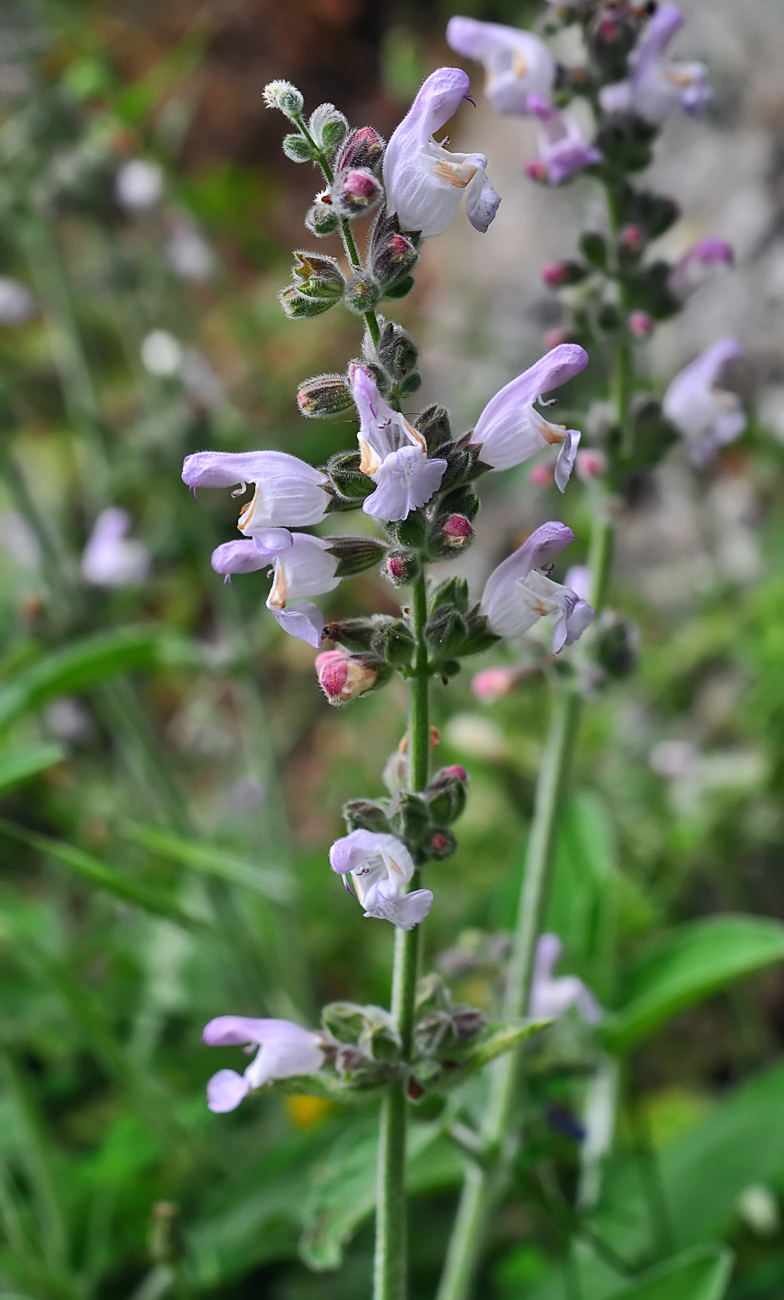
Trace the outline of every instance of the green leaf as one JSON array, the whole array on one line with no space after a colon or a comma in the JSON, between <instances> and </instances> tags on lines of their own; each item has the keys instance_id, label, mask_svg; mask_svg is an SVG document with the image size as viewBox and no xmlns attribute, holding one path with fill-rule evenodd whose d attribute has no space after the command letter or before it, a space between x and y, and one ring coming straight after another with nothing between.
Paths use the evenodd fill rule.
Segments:
<instances>
[{"instance_id":1,"label":"green leaf","mask_svg":"<svg viewBox=\"0 0 784 1300\"><path fill-rule=\"evenodd\" d=\"M76 874L126 902L131 903L154 915L161 916L190 928L204 928L208 923L201 918L187 912L172 898L163 892L132 879L78 847L23 828L5 819L0 819L0 833L28 845L67 867Z\"/></svg>"},{"instance_id":2,"label":"green leaf","mask_svg":"<svg viewBox=\"0 0 784 1300\"><path fill-rule=\"evenodd\" d=\"M56 744L48 744L0 757L0 794L45 771L63 760L68 753L63 746Z\"/></svg>"},{"instance_id":3,"label":"green leaf","mask_svg":"<svg viewBox=\"0 0 784 1300\"><path fill-rule=\"evenodd\" d=\"M23 670L0 691L0 727L7 726L22 714L39 709L52 699L62 695L82 691L111 676L151 666L156 662L160 633L150 629L127 628L120 631L89 638L45 655Z\"/></svg>"},{"instance_id":4,"label":"green leaf","mask_svg":"<svg viewBox=\"0 0 784 1300\"><path fill-rule=\"evenodd\" d=\"M121 834L153 853L206 874L221 878L260 894L276 903L289 904L295 899L293 882L288 874L280 869L259 867L218 846L197 842L153 826L125 823L121 828Z\"/></svg>"},{"instance_id":5,"label":"green leaf","mask_svg":"<svg viewBox=\"0 0 784 1300\"><path fill-rule=\"evenodd\" d=\"M289 1095L309 1095L331 1100L344 1104L354 1104L378 1100L387 1085L381 1085L364 1088L349 1088L334 1076L324 1073L317 1074L289 1076L284 1079L276 1080L266 1085L264 1089Z\"/></svg>"},{"instance_id":6,"label":"green leaf","mask_svg":"<svg viewBox=\"0 0 784 1300\"><path fill-rule=\"evenodd\" d=\"M701 1247L684 1253L651 1270L636 1284L618 1294L616 1300L722 1300L728 1286L734 1254L725 1246L716 1244Z\"/></svg>"},{"instance_id":7,"label":"green leaf","mask_svg":"<svg viewBox=\"0 0 784 1300\"><path fill-rule=\"evenodd\" d=\"M639 958L623 976L620 982L625 1001L602 1030L606 1044L615 1051L628 1051L667 1020L735 980L784 959L784 925L776 921L741 915L724 915L683 925L667 934Z\"/></svg>"},{"instance_id":8,"label":"green leaf","mask_svg":"<svg viewBox=\"0 0 784 1300\"><path fill-rule=\"evenodd\" d=\"M552 1024L552 1020L526 1021L511 1020L504 1022L491 1022L463 1048L449 1053L453 1058L461 1063L461 1069L456 1072L455 1082L461 1082L470 1075L481 1069L499 1056L515 1048L535 1034L540 1032Z\"/></svg>"}]
</instances>

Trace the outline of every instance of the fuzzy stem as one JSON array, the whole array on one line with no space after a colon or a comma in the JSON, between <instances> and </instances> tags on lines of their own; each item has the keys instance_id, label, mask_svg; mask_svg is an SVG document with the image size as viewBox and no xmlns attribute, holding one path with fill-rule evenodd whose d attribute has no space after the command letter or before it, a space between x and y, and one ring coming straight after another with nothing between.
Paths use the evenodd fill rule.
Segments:
<instances>
[{"instance_id":1,"label":"fuzzy stem","mask_svg":"<svg viewBox=\"0 0 784 1300\"><path fill-rule=\"evenodd\" d=\"M376 1240L374 1278L374 1300L405 1300L407 1285L406 1201L405 1178L407 1107L405 1079L391 1084L382 1103L380 1122L377 1186ZM416 791L424 790L428 779L430 755L429 681L428 654L424 630L427 619L427 595L425 578L423 573L415 582L412 594L412 613L416 647L414 674L411 685L411 705L408 741L410 766L410 787ZM408 931L396 929L392 993L392 1011L401 1039L403 1061L410 1058L414 1020L414 1009L419 959L421 924ZM411 890L420 887L418 870L411 880Z\"/></svg>"}]
</instances>

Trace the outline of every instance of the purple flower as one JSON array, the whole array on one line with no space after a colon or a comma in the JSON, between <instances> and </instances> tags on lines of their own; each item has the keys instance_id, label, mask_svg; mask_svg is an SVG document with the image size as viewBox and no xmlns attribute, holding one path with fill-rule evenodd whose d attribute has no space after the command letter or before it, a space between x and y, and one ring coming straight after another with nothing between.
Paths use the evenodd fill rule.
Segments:
<instances>
[{"instance_id":1,"label":"purple flower","mask_svg":"<svg viewBox=\"0 0 784 1300\"><path fill-rule=\"evenodd\" d=\"M722 367L743 355L740 344L735 339L725 339L711 346L673 379L664 396L662 407L664 413L684 437L690 460L701 468L714 459L720 448L736 440L744 432L747 421L738 394L719 386Z\"/></svg>"},{"instance_id":2,"label":"purple flower","mask_svg":"<svg viewBox=\"0 0 784 1300\"><path fill-rule=\"evenodd\" d=\"M411 511L425 505L437 490L447 466L447 461L438 458L428 459L424 438L400 412L395 411L384 401L371 377L362 366L355 364L348 369L352 394L360 416L359 444L362 454L360 469L374 481L377 489L362 503L365 513L385 521L404 520Z\"/></svg>"},{"instance_id":3,"label":"purple flower","mask_svg":"<svg viewBox=\"0 0 784 1300\"><path fill-rule=\"evenodd\" d=\"M329 542L322 538L278 528L266 530L249 539L224 543L213 552L212 563L214 570L227 576L248 573L274 565L273 581L266 605L284 630L316 648L320 645L325 618L317 605L302 598L327 593L335 588L340 580L336 575L339 559L328 551ZM293 600L300 602L290 609L289 602Z\"/></svg>"},{"instance_id":4,"label":"purple flower","mask_svg":"<svg viewBox=\"0 0 784 1300\"><path fill-rule=\"evenodd\" d=\"M456 15L449 20L446 33L448 43L459 55L481 61L486 73L485 94L496 111L502 113L528 114L527 97L531 92L549 99L555 79L555 61L548 47L533 33L515 28Z\"/></svg>"},{"instance_id":5,"label":"purple flower","mask_svg":"<svg viewBox=\"0 0 784 1300\"><path fill-rule=\"evenodd\" d=\"M528 173L536 179L540 179L555 187L575 172L600 162L603 156L599 150L588 144L574 121L538 94L530 94L527 101L528 111L539 120L539 160L527 166Z\"/></svg>"},{"instance_id":6,"label":"purple flower","mask_svg":"<svg viewBox=\"0 0 784 1300\"><path fill-rule=\"evenodd\" d=\"M706 237L696 242L680 259L673 267L667 282L668 288L673 297L682 302L716 275L717 271L731 266L733 262L733 249L727 242L713 237Z\"/></svg>"},{"instance_id":7,"label":"purple flower","mask_svg":"<svg viewBox=\"0 0 784 1300\"><path fill-rule=\"evenodd\" d=\"M602 1018L602 1008L588 987L576 976L553 977L552 972L563 951L563 945L557 935L550 933L540 935L536 949L529 1007L529 1015L535 1019L558 1019L571 1006L575 1005L586 1024L597 1024Z\"/></svg>"},{"instance_id":8,"label":"purple flower","mask_svg":"<svg viewBox=\"0 0 784 1300\"><path fill-rule=\"evenodd\" d=\"M330 850L330 863L334 871L344 876L350 876L366 917L388 920L401 930L410 930L427 916L433 901L432 891L422 888L406 894L405 887L414 875L414 863L406 846L394 836L360 829L336 841Z\"/></svg>"},{"instance_id":9,"label":"purple flower","mask_svg":"<svg viewBox=\"0 0 784 1300\"><path fill-rule=\"evenodd\" d=\"M203 1041L212 1047L258 1045L260 1049L242 1076L231 1069L222 1069L212 1076L207 1086L208 1106L211 1111L221 1113L235 1109L250 1090L256 1089L273 1080L317 1072L324 1062L323 1037L289 1021L276 1019L258 1019L235 1016L223 1016L210 1020L203 1032Z\"/></svg>"},{"instance_id":10,"label":"purple flower","mask_svg":"<svg viewBox=\"0 0 784 1300\"><path fill-rule=\"evenodd\" d=\"M36 301L28 289L20 282L8 276L0 276L0 326L22 324L29 320L35 313L37 309Z\"/></svg>"},{"instance_id":11,"label":"purple flower","mask_svg":"<svg viewBox=\"0 0 784 1300\"><path fill-rule=\"evenodd\" d=\"M443 127L467 96L470 83L466 73L457 68L440 68L429 76L419 91L409 112L393 133L385 152L383 174L389 213L397 216L401 229L428 236L442 234L449 226L464 191L467 217L478 231L485 232L494 218L500 199L488 181L485 170L487 161L485 155L451 153L433 139L433 133Z\"/></svg>"},{"instance_id":12,"label":"purple flower","mask_svg":"<svg viewBox=\"0 0 784 1300\"><path fill-rule=\"evenodd\" d=\"M661 4L653 15L631 60L631 74L627 80L604 87L600 92L600 103L606 112L632 111L653 125L660 125L679 104L686 113L693 114L700 112L712 95L704 63L667 61L665 56L668 45L683 23L683 16L677 7L671 4Z\"/></svg>"},{"instance_id":13,"label":"purple flower","mask_svg":"<svg viewBox=\"0 0 784 1300\"><path fill-rule=\"evenodd\" d=\"M557 654L564 645L576 641L595 618L595 610L569 588L553 581L539 569L549 563L575 538L572 531L562 523L553 521L543 525L533 532L519 548L496 568L487 580L480 604L480 612L487 617L488 627L498 636L508 638L517 637L531 628L539 618L553 614L557 616L553 629L552 644L553 653Z\"/></svg>"},{"instance_id":14,"label":"purple flower","mask_svg":"<svg viewBox=\"0 0 784 1300\"><path fill-rule=\"evenodd\" d=\"M136 586L144 582L150 572L151 558L148 548L139 540L127 537L133 522L129 512L121 507L108 507L99 514L83 552L81 562L82 575L87 582L98 587L115 588Z\"/></svg>"},{"instance_id":15,"label":"purple flower","mask_svg":"<svg viewBox=\"0 0 784 1300\"><path fill-rule=\"evenodd\" d=\"M182 480L193 489L204 487L238 487L237 495L244 491L247 483L255 485L254 497L241 509L238 526L247 537L267 528L315 525L324 519L331 499L326 487L328 480L326 475L298 458L281 451L258 451L239 453L204 451L188 456L183 464Z\"/></svg>"},{"instance_id":16,"label":"purple flower","mask_svg":"<svg viewBox=\"0 0 784 1300\"><path fill-rule=\"evenodd\" d=\"M584 369L589 359L586 351L577 344L561 344L554 348L532 366L500 390L484 408L471 435L470 444L478 448L481 461L497 470L507 469L520 464L548 445L559 445L559 451L555 471L556 484L563 493L570 476L580 439L580 433L549 422L534 407L534 403L541 401L541 395L561 385Z\"/></svg>"}]
</instances>

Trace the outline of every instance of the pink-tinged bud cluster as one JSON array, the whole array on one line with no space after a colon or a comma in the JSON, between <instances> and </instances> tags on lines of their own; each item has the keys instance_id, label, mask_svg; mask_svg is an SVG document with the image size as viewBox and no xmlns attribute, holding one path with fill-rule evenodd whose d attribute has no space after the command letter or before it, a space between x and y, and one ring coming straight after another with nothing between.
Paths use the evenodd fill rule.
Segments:
<instances>
[{"instance_id":1,"label":"pink-tinged bud cluster","mask_svg":"<svg viewBox=\"0 0 784 1300\"><path fill-rule=\"evenodd\" d=\"M545 284L551 287L559 287L566 283L565 266L564 262L554 262L546 264L542 271L542 278Z\"/></svg>"},{"instance_id":2,"label":"pink-tinged bud cluster","mask_svg":"<svg viewBox=\"0 0 784 1300\"><path fill-rule=\"evenodd\" d=\"M349 656L340 650L322 652L316 657L315 666L319 682L329 702L334 705L341 705L369 691L377 681L377 672L361 658Z\"/></svg>"},{"instance_id":3,"label":"pink-tinged bud cluster","mask_svg":"<svg viewBox=\"0 0 784 1300\"><path fill-rule=\"evenodd\" d=\"M576 460L576 471L580 479L586 482L603 477L608 472L608 459L602 451L595 449L586 449L578 452Z\"/></svg>"},{"instance_id":4,"label":"pink-tinged bud cluster","mask_svg":"<svg viewBox=\"0 0 784 1300\"><path fill-rule=\"evenodd\" d=\"M468 545L473 538L474 534L473 526L466 516L459 514L452 514L446 519L442 529L442 541L444 545L452 549L460 549Z\"/></svg>"},{"instance_id":5,"label":"pink-tinged bud cluster","mask_svg":"<svg viewBox=\"0 0 784 1300\"><path fill-rule=\"evenodd\" d=\"M533 159L526 162L524 170L527 176L533 180L543 184L547 183L547 170L544 163L538 159Z\"/></svg>"},{"instance_id":6,"label":"pink-tinged bud cluster","mask_svg":"<svg viewBox=\"0 0 784 1300\"><path fill-rule=\"evenodd\" d=\"M634 310L629 315L627 319L627 324L630 331L636 338L641 339L649 337L653 331L655 324L653 317L648 313L642 310Z\"/></svg>"}]
</instances>

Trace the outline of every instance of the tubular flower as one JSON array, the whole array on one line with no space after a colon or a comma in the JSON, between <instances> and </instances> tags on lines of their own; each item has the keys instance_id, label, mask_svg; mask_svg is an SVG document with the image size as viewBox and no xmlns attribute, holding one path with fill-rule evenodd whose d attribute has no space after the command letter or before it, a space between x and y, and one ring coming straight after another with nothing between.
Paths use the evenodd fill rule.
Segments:
<instances>
[{"instance_id":1,"label":"tubular flower","mask_svg":"<svg viewBox=\"0 0 784 1300\"><path fill-rule=\"evenodd\" d=\"M673 297L682 302L711 279L720 269L730 267L733 262L733 249L727 242L713 237L707 237L696 242L680 259L672 269L668 279L668 288Z\"/></svg>"},{"instance_id":2,"label":"tubular flower","mask_svg":"<svg viewBox=\"0 0 784 1300\"><path fill-rule=\"evenodd\" d=\"M478 448L480 461L496 470L508 469L520 464L548 445L559 446L555 477L558 488L563 492L571 474L580 440L580 433L549 422L534 407L543 393L561 385L584 369L588 362L588 354L580 345L564 343L557 346L498 392L484 408L471 435L470 444Z\"/></svg>"},{"instance_id":3,"label":"tubular flower","mask_svg":"<svg viewBox=\"0 0 784 1300\"><path fill-rule=\"evenodd\" d=\"M150 571L151 557L148 549L140 540L128 537L132 522L129 512L120 507L108 507L99 514L83 552L81 562L82 575L87 582L98 587L115 588L135 586L144 582Z\"/></svg>"},{"instance_id":4,"label":"tubular flower","mask_svg":"<svg viewBox=\"0 0 784 1300\"><path fill-rule=\"evenodd\" d=\"M225 543L214 550L211 561L213 569L229 578L234 574L248 573L274 565L272 586L266 603L267 607L285 631L318 649L325 619L318 606L302 598L327 593L335 588L340 580L336 575L339 559L328 551L329 542L325 539L280 528L266 530L249 539ZM292 609L288 606L292 600L298 602Z\"/></svg>"},{"instance_id":5,"label":"tubular flower","mask_svg":"<svg viewBox=\"0 0 784 1300\"><path fill-rule=\"evenodd\" d=\"M527 114L527 97L531 92L549 99L555 80L555 60L545 43L530 32L494 23L478 21L467 17L455 16L449 20L446 33L448 43L458 54L481 62L486 70L485 93L494 109L500 113Z\"/></svg>"},{"instance_id":6,"label":"tubular flower","mask_svg":"<svg viewBox=\"0 0 784 1300\"><path fill-rule=\"evenodd\" d=\"M359 469L374 481L377 489L362 503L365 513L385 521L404 520L411 511L426 504L440 485L447 463L443 458L428 459L424 438L400 412L395 411L384 401L371 377L362 366L355 364L349 368L349 381L361 422L358 438L362 456Z\"/></svg>"},{"instance_id":7,"label":"tubular flower","mask_svg":"<svg viewBox=\"0 0 784 1300\"><path fill-rule=\"evenodd\" d=\"M552 638L553 654L558 653L564 645L576 641L595 618L595 610L569 588L553 581L540 571L540 567L552 561L574 538L572 531L562 523L554 521L543 525L532 533L516 551L496 568L487 580L480 604L480 612L486 616L489 629L501 638L517 637L531 628L539 618L552 614L557 615Z\"/></svg>"},{"instance_id":8,"label":"tubular flower","mask_svg":"<svg viewBox=\"0 0 784 1300\"><path fill-rule=\"evenodd\" d=\"M242 1076L232 1069L222 1069L212 1076L207 1086L208 1106L211 1111L221 1114L235 1109L247 1093L273 1080L317 1072L324 1062L323 1037L289 1021L276 1019L258 1019L235 1016L221 1016L210 1021L203 1030L203 1041L212 1047L258 1045L260 1049Z\"/></svg>"},{"instance_id":9,"label":"tubular flower","mask_svg":"<svg viewBox=\"0 0 784 1300\"><path fill-rule=\"evenodd\" d=\"M542 180L553 186L558 185L575 172L600 162L603 156L599 150L588 144L575 122L538 94L530 94L527 101L528 111L539 120L539 160L529 164L526 169L533 178Z\"/></svg>"},{"instance_id":10,"label":"tubular flower","mask_svg":"<svg viewBox=\"0 0 784 1300\"><path fill-rule=\"evenodd\" d=\"M427 916L433 901L432 891L422 888L406 894L405 887L412 878L415 868L410 854L403 842L391 835L359 829L336 841L330 850L330 863L333 870L345 877L350 877L365 916L391 921L398 929L410 930ZM347 880L346 887L351 892Z\"/></svg>"},{"instance_id":11,"label":"tubular flower","mask_svg":"<svg viewBox=\"0 0 784 1300\"><path fill-rule=\"evenodd\" d=\"M494 218L500 199L486 177L487 158L483 155L452 153L433 139L433 133L443 127L466 97L470 84L467 73L455 68L440 68L429 76L419 91L408 113L392 135L385 152L383 172L389 215L397 215L401 230L431 236L443 233L449 226L464 191L467 217L477 230L485 232Z\"/></svg>"},{"instance_id":12,"label":"tubular flower","mask_svg":"<svg viewBox=\"0 0 784 1300\"><path fill-rule=\"evenodd\" d=\"M239 487L234 495L244 492L247 483L254 484L255 490L253 498L241 508L238 527L247 537L270 528L314 525L324 520L331 499L326 487L328 480L326 475L294 456L281 451L260 451L237 453L204 451L187 456L183 466L182 479L190 488L211 487Z\"/></svg>"},{"instance_id":13,"label":"tubular flower","mask_svg":"<svg viewBox=\"0 0 784 1300\"><path fill-rule=\"evenodd\" d=\"M558 936L551 933L544 933L539 938L536 949L529 1008L529 1015L535 1019L558 1019L571 1006L575 1006L586 1024L597 1024L602 1018L602 1008L588 987L576 976L553 977L552 972L563 951L563 946Z\"/></svg>"},{"instance_id":14,"label":"tubular flower","mask_svg":"<svg viewBox=\"0 0 784 1300\"><path fill-rule=\"evenodd\" d=\"M719 383L722 369L727 363L741 358L743 354L739 343L733 339L726 339L716 343L676 376L665 393L662 410L684 437L688 454L695 466L704 466L714 459L720 448L736 440L745 430L747 420L737 393L721 387Z\"/></svg>"},{"instance_id":15,"label":"tubular flower","mask_svg":"<svg viewBox=\"0 0 784 1300\"><path fill-rule=\"evenodd\" d=\"M691 115L699 112L710 99L712 92L707 80L707 70L702 63L666 61L667 46L684 22L683 17L677 6L663 3L654 13L632 58L631 76L626 80L604 87L600 92L600 103L606 112L632 111L652 125L660 125L677 105Z\"/></svg>"}]
</instances>

